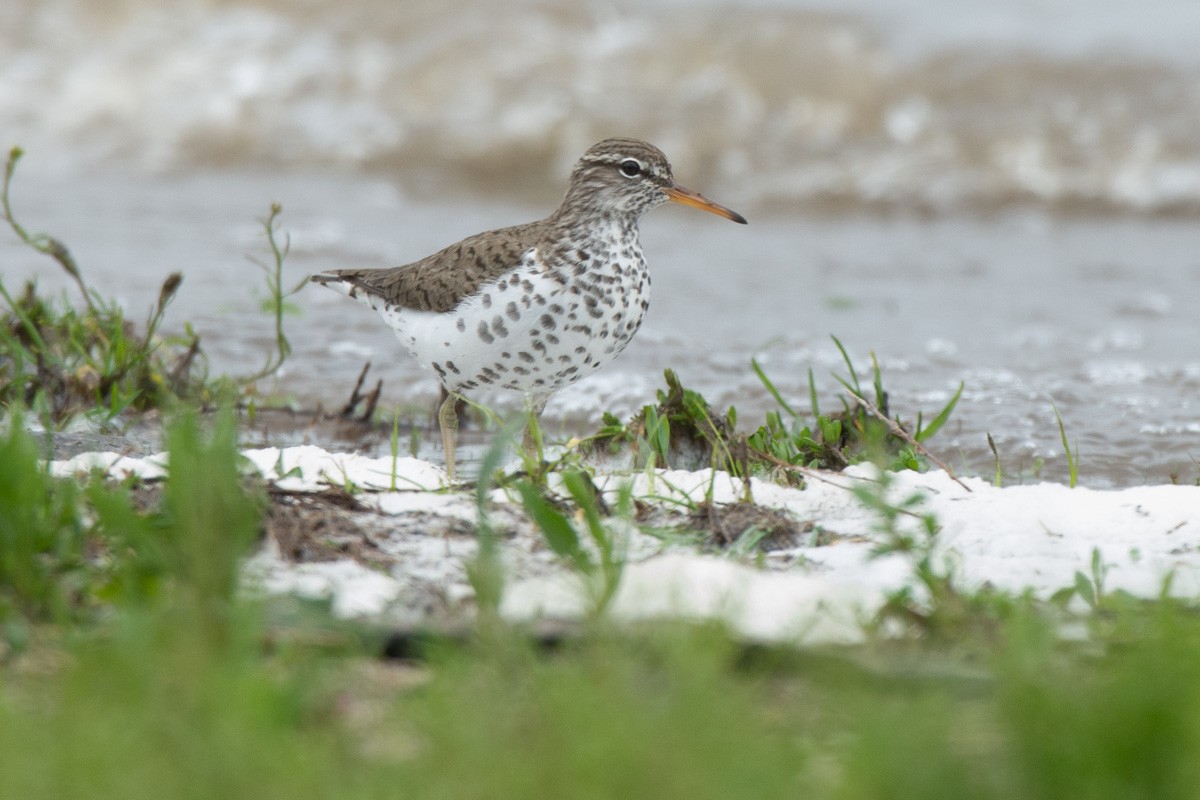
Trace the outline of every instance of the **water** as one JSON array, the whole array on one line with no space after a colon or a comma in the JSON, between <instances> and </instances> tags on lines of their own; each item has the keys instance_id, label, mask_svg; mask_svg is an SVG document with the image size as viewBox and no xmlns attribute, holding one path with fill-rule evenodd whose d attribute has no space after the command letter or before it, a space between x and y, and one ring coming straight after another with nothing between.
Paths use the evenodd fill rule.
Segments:
<instances>
[{"instance_id":1,"label":"water","mask_svg":"<svg viewBox=\"0 0 1200 800\"><path fill-rule=\"evenodd\" d=\"M845 373L830 334L838 336L864 371L877 354L896 413L936 412L962 380L967 385L951 426L934 441L941 456L965 472L991 474L990 431L1009 477L1066 476L1052 400L1079 445L1083 482L1101 486L1197 479L1200 469L1200 141L1193 133L1200 106L1200 37L1191 0L1161 0L1154 15L1108 0L1103 14L1067 2L966 5L954 2L679 4L471 4L451 15L433 2L324 4L50 0L4 4L0 15L0 131L27 149L13 196L22 221L66 240L94 284L134 309L150 306L166 273L182 269L187 279L167 325L194 322L216 369L251 372L272 343L257 267L246 256L267 256L257 219L278 199L292 243L287 280L324 268L404 264L476 231L538 218L557 205L571 163L592 141L613 134L645 136L668 151L680 180L751 218L747 228L676 206L654 211L643 222L643 241L655 283L647 324L624 355L598 376L559 394L546 411L553 428L582 431L606 409L625 415L651 399L666 366L751 422L772 405L748 365L755 354L792 402L807 407L807 370L812 367L826 407L837 403L831 372ZM315 286L293 298L302 315L288 319L295 352L276 387L306 405L340 405L365 359L384 380L387 403L426 405L437 395L434 379L413 365L372 313ZM8 286L37 273L45 287L67 287L58 274L8 237L0 250L0 274ZM499 393L481 399L511 408L516 399Z\"/></svg>"}]
</instances>

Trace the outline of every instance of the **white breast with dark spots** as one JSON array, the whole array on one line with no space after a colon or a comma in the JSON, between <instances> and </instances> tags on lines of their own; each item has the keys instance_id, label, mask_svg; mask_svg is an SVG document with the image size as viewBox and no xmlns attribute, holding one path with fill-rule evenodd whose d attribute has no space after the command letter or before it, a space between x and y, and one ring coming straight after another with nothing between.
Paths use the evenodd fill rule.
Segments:
<instances>
[{"instance_id":1,"label":"white breast with dark spots","mask_svg":"<svg viewBox=\"0 0 1200 800\"><path fill-rule=\"evenodd\" d=\"M451 391L466 392L481 387L502 387L545 396L598 370L622 352L639 328L649 301L650 282L640 248L627 245L604 256L582 250L589 258L548 268L539 261L536 251L528 252L516 270L485 286L452 311L441 314L406 310L380 310L404 345L423 364L435 369L442 383Z\"/></svg>"}]
</instances>

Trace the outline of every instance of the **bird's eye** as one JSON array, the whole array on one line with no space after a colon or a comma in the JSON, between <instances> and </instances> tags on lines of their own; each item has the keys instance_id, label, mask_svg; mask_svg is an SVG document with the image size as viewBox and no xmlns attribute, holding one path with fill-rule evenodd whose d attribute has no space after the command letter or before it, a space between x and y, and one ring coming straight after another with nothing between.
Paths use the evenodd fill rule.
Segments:
<instances>
[{"instance_id":1,"label":"bird's eye","mask_svg":"<svg viewBox=\"0 0 1200 800\"><path fill-rule=\"evenodd\" d=\"M638 176L642 170L642 165L637 161L633 159L629 159L622 162L619 167L621 173L625 176L630 178Z\"/></svg>"}]
</instances>

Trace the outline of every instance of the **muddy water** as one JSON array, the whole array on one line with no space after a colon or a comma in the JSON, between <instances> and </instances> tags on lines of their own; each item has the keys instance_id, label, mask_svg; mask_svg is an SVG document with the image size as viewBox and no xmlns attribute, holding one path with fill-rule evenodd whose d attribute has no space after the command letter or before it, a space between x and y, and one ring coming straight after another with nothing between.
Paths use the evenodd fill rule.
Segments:
<instances>
[{"instance_id":1,"label":"muddy water","mask_svg":"<svg viewBox=\"0 0 1200 800\"><path fill-rule=\"evenodd\" d=\"M681 207L653 211L643 223L643 241L653 272L654 298L643 330L624 354L603 372L558 394L546 411L552 428L577 432L595 424L604 410L626 415L652 399L667 366L721 405L734 404L749 423L773 406L748 364L755 355L795 405L807 408L807 370L811 367L826 405L836 402L833 373L846 374L830 336L838 336L864 371L873 351L881 364L895 411L907 417L936 412L961 380L966 389L951 426L938 438L938 452L970 473L991 471L985 435L991 432L1009 475L1032 477L1041 458L1048 478L1066 474L1051 404L1055 402L1081 452L1083 477L1090 486L1196 479L1200 460L1200 227L1185 219L1061 219L1023 212L987 218L891 219L872 215L825 217L761 213L744 228ZM246 256L266 257L265 244L255 222L272 198L282 202L293 247L286 268L289 283L330 266L403 264L469 232L535 217L538 209L478 202L413 199L378 180L323 176L266 177L237 174L162 180L116 178L25 181L19 188L21 214L71 242L90 279L133 309L149 308L167 271L181 269L187 278L167 324L190 321L201 331L215 371L251 371L271 347L271 320L261 312L262 274ZM286 324L296 350L277 383L263 388L288 393L304 406L340 404L365 360L385 382L385 404L425 408L436 398L436 380L411 361L370 311L313 286L292 298L298 311ZM4 253L6 281L38 273L45 287L66 287L52 266L10 246ZM500 392L480 398L504 410L519 407L517 396Z\"/></svg>"},{"instance_id":2,"label":"muddy water","mask_svg":"<svg viewBox=\"0 0 1200 800\"><path fill-rule=\"evenodd\" d=\"M1051 403L1056 403L1080 452L1082 481L1101 486L1198 479L1200 458L1200 81L1194 0L1160 0L1153 15L1118 0L997 4L939 1L575 4L469 2L450 15L441 2L355 2L17 0L0 6L0 134L27 148L13 196L23 222L68 241L93 284L135 309L148 307L168 271L187 276L167 325L195 324L217 371L252 372L272 343L260 273L247 256L267 255L257 220L278 200L292 245L287 279L329 267L401 265L476 231L534 219L555 207L571 163L588 144L607 135L643 135L667 149L681 180L749 216L748 228L675 206L647 216L642 237L654 278L654 298L643 331L620 359L593 379L562 392L546 411L553 429L585 430L607 409L623 415L652 400L666 366L753 424L772 404L748 366L755 354L786 395L803 408L811 367L826 407L837 401L831 372L845 373L830 336L838 335L862 369L877 354L896 413L934 413L962 381L966 389L952 424L935 441L942 457L964 471L991 474L990 431L1010 479L1067 474ZM385 404L424 408L437 394L434 380L411 363L371 313L315 287L296 296L288 327L296 351L274 386L305 406L340 404L365 359L385 382ZM9 287L36 273L45 287L67 287L59 274L7 237L0 239L0 276ZM514 397L484 395L501 409L516 407Z\"/></svg>"}]
</instances>

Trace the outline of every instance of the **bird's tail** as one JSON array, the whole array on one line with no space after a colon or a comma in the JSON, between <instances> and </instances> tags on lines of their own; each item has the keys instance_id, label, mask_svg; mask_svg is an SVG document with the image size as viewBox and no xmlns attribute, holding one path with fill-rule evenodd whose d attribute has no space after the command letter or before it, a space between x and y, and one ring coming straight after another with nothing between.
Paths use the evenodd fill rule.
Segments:
<instances>
[{"instance_id":1,"label":"bird's tail","mask_svg":"<svg viewBox=\"0 0 1200 800\"><path fill-rule=\"evenodd\" d=\"M309 281L325 286L345 295L373 309L378 310L384 305L382 298L367 288L359 278L360 270L331 270L325 272L317 273L310 276Z\"/></svg>"}]
</instances>

